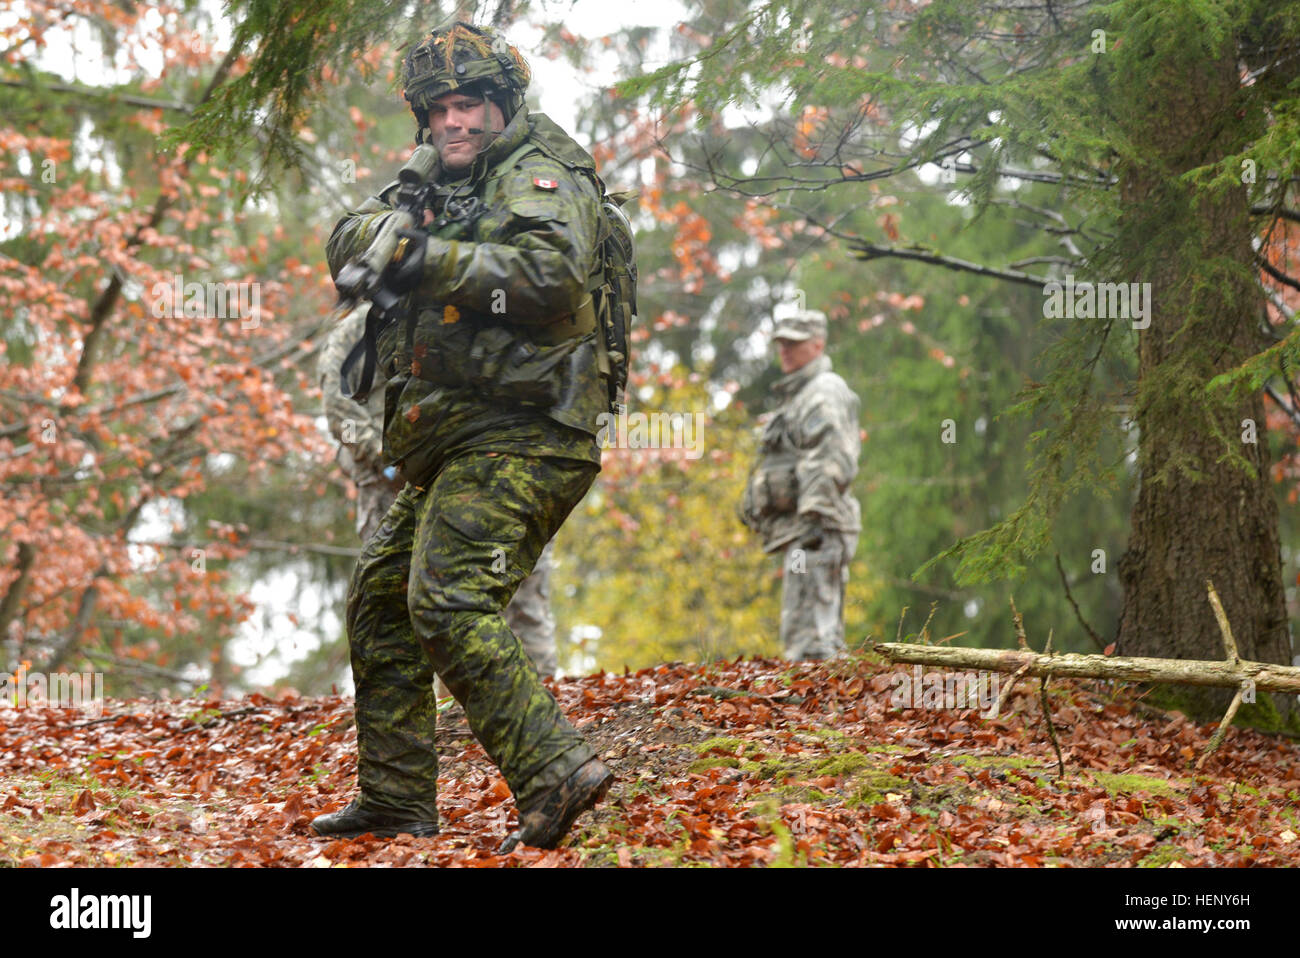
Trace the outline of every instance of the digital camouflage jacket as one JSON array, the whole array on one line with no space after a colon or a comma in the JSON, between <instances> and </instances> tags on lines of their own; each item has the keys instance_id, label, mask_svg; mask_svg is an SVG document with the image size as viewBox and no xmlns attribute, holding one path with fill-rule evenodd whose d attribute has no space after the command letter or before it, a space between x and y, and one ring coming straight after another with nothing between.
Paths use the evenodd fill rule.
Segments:
<instances>
[{"instance_id":1,"label":"digital camouflage jacket","mask_svg":"<svg viewBox=\"0 0 1300 958\"><path fill-rule=\"evenodd\" d=\"M590 156L546 116L520 110L463 179L442 182L428 238L422 284L408 298L409 318L392 323L378 336L379 375L385 379L384 461L397 464L406 480L421 484L453 448L517 452L599 462L597 415L608 410L608 388L599 370L591 292L600 285L601 187ZM384 218L392 185L340 220L325 247L332 275L372 241Z\"/></svg>"},{"instance_id":2,"label":"digital camouflage jacket","mask_svg":"<svg viewBox=\"0 0 1300 958\"><path fill-rule=\"evenodd\" d=\"M381 391L376 390L364 405L344 397L340 390L340 368L349 351L362 336L367 307L363 305L338 319L337 323L327 331L327 337L318 361L318 380L322 390L324 410L331 435L340 442L339 461L344 472L355 480L366 467L381 472L383 400Z\"/></svg>"},{"instance_id":3,"label":"digital camouflage jacket","mask_svg":"<svg viewBox=\"0 0 1300 958\"><path fill-rule=\"evenodd\" d=\"M762 535L764 551L773 552L800 539L815 526L844 533L852 545L861 529L859 504L850 493L860 453L859 400L840 376L832 371L830 358L823 355L777 381L772 388L780 403L762 432L760 457L750 476L741 510L743 521Z\"/></svg>"}]
</instances>

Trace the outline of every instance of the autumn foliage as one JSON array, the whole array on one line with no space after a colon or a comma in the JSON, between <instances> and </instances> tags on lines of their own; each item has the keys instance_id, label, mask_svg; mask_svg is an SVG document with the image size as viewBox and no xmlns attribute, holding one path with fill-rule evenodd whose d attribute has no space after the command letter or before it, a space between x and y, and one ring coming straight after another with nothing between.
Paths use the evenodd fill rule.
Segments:
<instances>
[{"instance_id":1,"label":"autumn foliage","mask_svg":"<svg viewBox=\"0 0 1300 958\"><path fill-rule=\"evenodd\" d=\"M326 311L328 278L321 263L285 255L285 228L235 199L247 174L186 145L165 153L154 145L177 113L136 103L96 101L53 93L61 109L47 109L35 93L10 94L19 98L0 123L0 178L10 236L0 251L0 312L7 320L0 342L0 476L0 638L16 642L21 656L52 667L86 643L121 657L148 654L129 640L133 629L165 636L193 634L208 620L216 638L232 636L251 605L229 590L221 561L238 555L238 518L181 536L175 510L237 464L251 478L298 462L328 459L332 451L296 398L313 388L301 361ZM211 74L221 58L169 13L79 3L75 16L112 25L123 61L134 64L159 44L173 84ZM64 18L62 5L35 3L5 32L10 58L40 55L49 25ZM143 93L166 97L156 79L142 83Z\"/></svg>"},{"instance_id":2,"label":"autumn foliage","mask_svg":"<svg viewBox=\"0 0 1300 958\"><path fill-rule=\"evenodd\" d=\"M1063 683L1048 693L1068 773L1059 779L1033 682L1012 696L1001 717L987 720L978 710L894 709L890 696L904 675L863 656L820 665L741 660L705 666L666 664L620 675L603 673L552 684L562 707L618 776L606 803L580 818L568 844L555 851L525 848L501 857L494 850L516 820L509 789L473 739L457 707L439 716L441 834L432 838L325 840L308 831L311 817L344 805L354 790L355 736L350 700L249 697L238 701L109 701L104 719L87 722L70 709L0 712L0 754L8 755L0 787L0 864L255 865L294 867L420 866L887 865L915 866L1296 865L1300 858L1295 811L1300 766L1285 743L1236 728L1199 774L1191 766L1213 731L1175 714L1135 714L1131 699L1091 684Z\"/></svg>"}]
</instances>

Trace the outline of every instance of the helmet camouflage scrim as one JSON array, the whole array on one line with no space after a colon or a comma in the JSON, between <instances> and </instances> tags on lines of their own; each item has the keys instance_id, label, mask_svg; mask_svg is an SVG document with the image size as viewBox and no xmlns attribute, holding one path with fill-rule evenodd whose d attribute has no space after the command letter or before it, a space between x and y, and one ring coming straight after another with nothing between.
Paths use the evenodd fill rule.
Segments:
<instances>
[{"instance_id":1,"label":"helmet camouflage scrim","mask_svg":"<svg viewBox=\"0 0 1300 958\"><path fill-rule=\"evenodd\" d=\"M498 102L508 122L523 105L525 93L531 78L531 70L518 50L492 29L457 21L452 26L434 31L408 53L403 62L404 96L410 104L419 126L417 140L422 140L427 126L427 112L438 97L457 90L465 90Z\"/></svg>"}]
</instances>

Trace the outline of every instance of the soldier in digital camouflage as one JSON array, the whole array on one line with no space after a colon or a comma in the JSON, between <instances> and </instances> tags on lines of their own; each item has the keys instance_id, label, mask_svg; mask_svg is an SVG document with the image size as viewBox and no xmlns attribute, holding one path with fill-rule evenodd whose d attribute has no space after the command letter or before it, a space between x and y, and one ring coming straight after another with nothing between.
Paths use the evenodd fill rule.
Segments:
<instances>
[{"instance_id":1,"label":"soldier in digital camouflage","mask_svg":"<svg viewBox=\"0 0 1300 958\"><path fill-rule=\"evenodd\" d=\"M417 141L432 143L442 157L436 201L398 267L416 278L406 318L388 324L378 335L379 371L384 383L383 462L394 465L406 484L364 548L349 586L347 624L356 692L359 795L346 807L312 823L322 836L429 834L437 832L434 671L464 708L470 727L514 794L521 826L501 846L504 854L520 843L554 848L580 813L602 799L613 776L563 715L501 613L557 529L584 495L600 469L597 417L610 408L609 359L592 298L605 287L601 257L603 188L589 155L548 118L525 108L529 68L515 48L485 29L458 22L417 44L404 59L405 94L418 123ZM394 184L339 221L325 247L332 275L369 246L389 213Z\"/></svg>"},{"instance_id":2,"label":"soldier in digital camouflage","mask_svg":"<svg viewBox=\"0 0 1300 958\"><path fill-rule=\"evenodd\" d=\"M844 598L849 566L861 528L859 503L850 493L860 454L859 400L840 376L832 371L830 358L824 354L827 329L825 314L814 310L801 310L778 322L773 334L784 376L772 386L778 405L762 430L760 456L751 472L740 511L743 522L761 535L764 552L784 552L784 563L780 635L785 657L792 660L824 659L844 650Z\"/></svg>"},{"instance_id":3,"label":"soldier in digital camouflage","mask_svg":"<svg viewBox=\"0 0 1300 958\"><path fill-rule=\"evenodd\" d=\"M353 482L357 490L356 511L356 530L362 542L369 540L402 486L393 467L382 465L382 446L383 395L381 391L373 392L364 405L343 396L340 390L340 368L349 351L362 334L367 306L363 306L342 316L330 330L318 360L318 380L323 394L323 409L330 433L340 443L337 460L343 473Z\"/></svg>"},{"instance_id":4,"label":"soldier in digital camouflage","mask_svg":"<svg viewBox=\"0 0 1300 958\"><path fill-rule=\"evenodd\" d=\"M382 464L382 442L384 407L382 390L373 391L364 405L342 395L340 370L343 362L362 335L368 304L344 314L330 330L318 362L318 379L322 390L324 412L330 432L340 444L337 458L342 471L356 487L356 532L363 543L373 535L402 487L394 466ZM555 620L550 608L550 579L553 568L553 543L547 543L534 569L521 584L504 611L507 624L523 644L531 662L543 677L553 677L558 669Z\"/></svg>"},{"instance_id":5,"label":"soldier in digital camouflage","mask_svg":"<svg viewBox=\"0 0 1300 958\"><path fill-rule=\"evenodd\" d=\"M542 677L554 677L557 671L556 625L550 602L550 586L554 563L553 542L547 542L533 570L522 582L504 611L504 617L509 628L522 642L530 660Z\"/></svg>"}]
</instances>

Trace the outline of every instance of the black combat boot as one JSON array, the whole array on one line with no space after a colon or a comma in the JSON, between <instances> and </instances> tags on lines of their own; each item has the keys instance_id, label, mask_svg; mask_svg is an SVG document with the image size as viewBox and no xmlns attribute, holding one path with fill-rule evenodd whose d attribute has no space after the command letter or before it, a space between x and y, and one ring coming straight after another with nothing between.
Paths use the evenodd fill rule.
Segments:
<instances>
[{"instance_id":1,"label":"black combat boot","mask_svg":"<svg viewBox=\"0 0 1300 958\"><path fill-rule=\"evenodd\" d=\"M612 772L597 758L592 758L577 769L559 785L543 795L530 809L520 811L520 828L510 834L499 848L498 854L507 854L520 844L552 850L567 833L578 816L602 800L614 779Z\"/></svg>"},{"instance_id":2,"label":"black combat boot","mask_svg":"<svg viewBox=\"0 0 1300 958\"><path fill-rule=\"evenodd\" d=\"M413 820L407 815L358 805L358 799L354 799L342 809L315 818L311 824L313 829L321 836L336 838L352 838L369 833L379 837L392 838L404 833L417 837L427 837L436 835L440 832L436 822Z\"/></svg>"}]
</instances>

